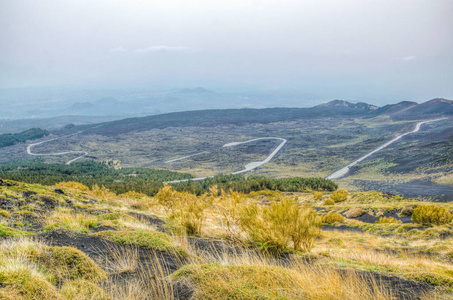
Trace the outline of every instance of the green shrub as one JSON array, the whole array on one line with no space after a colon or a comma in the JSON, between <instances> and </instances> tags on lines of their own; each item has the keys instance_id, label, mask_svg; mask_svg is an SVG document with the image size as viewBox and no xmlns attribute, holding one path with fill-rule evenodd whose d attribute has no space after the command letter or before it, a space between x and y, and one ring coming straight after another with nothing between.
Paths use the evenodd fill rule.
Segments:
<instances>
[{"instance_id":1,"label":"green shrub","mask_svg":"<svg viewBox=\"0 0 453 300\"><path fill-rule=\"evenodd\" d=\"M397 219L393 217L382 217L377 221L374 223L379 224L391 224L389 223L397 224L401 224L402 222L402 221Z\"/></svg>"},{"instance_id":2,"label":"green shrub","mask_svg":"<svg viewBox=\"0 0 453 300\"><path fill-rule=\"evenodd\" d=\"M11 215L10 214L8 211L0 209L0 216L2 216L6 218L7 218Z\"/></svg>"},{"instance_id":3,"label":"green shrub","mask_svg":"<svg viewBox=\"0 0 453 300\"><path fill-rule=\"evenodd\" d=\"M432 224L436 225L449 224L453 219L453 215L448 211L443 208L432 205L425 205L423 206L419 206L413 210L412 217L412 221L415 223L427 225Z\"/></svg>"},{"instance_id":4,"label":"green shrub","mask_svg":"<svg viewBox=\"0 0 453 300\"><path fill-rule=\"evenodd\" d=\"M328 213L322 217L322 223L330 224L339 223L344 223L344 216L341 215L341 214L333 212L330 212Z\"/></svg>"},{"instance_id":5,"label":"green shrub","mask_svg":"<svg viewBox=\"0 0 453 300\"><path fill-rule=\"evenodd\" d=\"M339 189L333 193L332 194L330 197L335 203L340 202L342 202L346 200L348 195L348 193L346 189L341 188Z\"/></svg>"}]
</instances>

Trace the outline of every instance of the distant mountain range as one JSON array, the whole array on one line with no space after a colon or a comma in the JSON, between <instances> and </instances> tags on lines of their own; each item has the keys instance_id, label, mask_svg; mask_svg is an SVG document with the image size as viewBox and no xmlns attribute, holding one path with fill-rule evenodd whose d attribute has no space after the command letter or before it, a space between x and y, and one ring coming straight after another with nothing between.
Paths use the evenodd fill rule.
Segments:
<instances>
[{"instance_id":1,"label":"distant mountain range","mask_svg":"<svg viewBox=\"0 0 453 300\"><path fill-rule=\"evenodd\" d=\"M430 118L438 116L449 116L453 115L453 101L441 98L438 98L419 104L415 102L404 101L396 104L384 106L372 112L370 116L388 115L395 120L407 120L425 118Z\"/></svg>"},{"instance_id":2,"label":"distant mountain range","mask_svg":"<svg viewBox=\"0 0 453 300\"><path fill-rule=\"evenodd\" d=\"M431 119L444 116L453 116L453 101L439 98L419 104L405 101L396 104L379 107L362 102L354 103L342 100L336 100L309 108L293 108L239 109L205 110L179 112L143 117L125 119L104 123L94 128L90 125L82 126L77 126L71 130L87 129L91 133L110 135L135 131L142 131L155 128L198 126L206 127L222 125L241 125L257 123L266 124L276 122L291 121L302 119L325 117L357 117L372 118L385 116L395 120L408 120Z\"/></svg>"}]
</instances>

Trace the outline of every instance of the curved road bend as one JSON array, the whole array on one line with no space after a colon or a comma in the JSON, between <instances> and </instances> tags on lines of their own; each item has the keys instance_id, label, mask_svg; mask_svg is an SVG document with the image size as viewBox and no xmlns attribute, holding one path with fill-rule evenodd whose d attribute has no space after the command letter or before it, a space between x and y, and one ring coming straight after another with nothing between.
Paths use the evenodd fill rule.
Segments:
<instances>
[{"instance_id":1,"label":"curved road bend","mask_svg":"<svg viewBox=\"0 0 453 300\"><path fill-rule=\"evenodd\" d=\"M74 135L81 133L83 131L80 131L75 133L59 137L54 138L49 140L43 141L36 143L28 144L26 150L27 154L35 156L54 156L72 154L83 154L65 163L68 165L77 160L89 154L85 151L70 151L54 153L33 153L32 150L33 147L41 144L56 140Z\"/></svg>"},{"instance_id":2,"label":"curved road bend","mask_svg":"<svg viewBox=\"0 0 453 300\"><path fill-rule=\"evenodd\" d=\"M422 124L426 123L440 121L448 118L438 118L440 119L436 119L425 121L424 121L417 123L414 130L405 133L400 135L372 151L365 155L354 161L342 168L338 170L326 177L326 179L338 179L343 177L349 172L350 168L360 162L369 157L375 153L385 148L396 141L409 134L414 133L419 131Z\"/></svg>"},{"instance_id":3,"label":"curved road bend","mask_svg":"<svg viewBox=\"0 0 453 300\"><path fill-rule=\"evenodd\" d=\"M269 162L281 149L285 144L287 140L283 138L271 137L264 137L262 138L258 138L249 140L242 142L234 142L223 145L222 147L231 147L260 140L280 140L282 141L273 151L267 158L262 161L258 161L249 163L245 166L243 170L237 171L229 174L238 174L247 172L256 168L264 164ZM213 176L204 177L180 180L168 181L165 183L176 183L189 181L200 181L205 179L215 177ZM175 160L180 160L194 155L191 155Z\"/></svg>"}]
</instances>

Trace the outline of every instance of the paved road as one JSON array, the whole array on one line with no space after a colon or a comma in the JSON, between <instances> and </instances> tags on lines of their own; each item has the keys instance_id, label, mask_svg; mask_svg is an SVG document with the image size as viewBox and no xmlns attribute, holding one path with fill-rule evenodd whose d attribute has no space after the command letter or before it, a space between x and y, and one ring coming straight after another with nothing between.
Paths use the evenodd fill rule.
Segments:
<instances>
[{"instance_id":1,"label":"paved road","mask_svg":"<svg viewBox=\"0 0 453 300\"><path fill-rule=\"evenodd\" d=\"M207 153L209 152L207 151L202 151L204 152L200 152L186 156L175 159L170 160L166 161L165 162L165 163L169 163L182 160L187 158L202 154Z\"/></svg>"},{"instance_id":2,"label":"paved road","mask_svg":"<svg viewBox=\"0 0 453 300\"><path fill-rule=\"evenodd\" d=\"M260 140L280 140L282 141L265 160L261 161L252 162L246 165L245 165L244 169L239 171L233 172L230 174L238 174L247 172L256 168L270 161L281 149L285 144L287 140L283 138L273 137L264 137L262 138L258 138L249 140L242 142L234 142L223 145L222 147L233 147L238 145L252 142ZM199 181L210 178L215 176L207 176L209 177L204 177L188 179L169 181L166 183L176 183L189 181ZM194 155L189 155L176 160L180 160ZM201 153L197 153L196 155Z\"/></svg>"},{"instance_id":3,"label":"paved road","mask_svg":"<svg viewBox=\"0 0 453 300\"><path fill-rule=\"evenodd\" d=\"M58 137L44 141L39 142L30 144L27 145L27 149L26 150L27 154L35 156L54 156L72 154L83 154L65 163L68 165L77 160L89 154L87 153L89 152L81 151L71 151L52 153L33 153L32 150L33 147L41 144L67 137L75 135L80 133L83 131L80 131L75 133L59 137Z\"/></svg>"},{"instance_id":4,"label":"paved road","mask_svg":"<svg viewBox=\"0 0 453 300\"><path fill-rule=\"evenodd\" d=\"M425 121L420 122L416 124L415 128L411 131L400 135L388 142L382 145L374 150L354 161L349 164L341 169L333 173L326 177L326 179L338 179L344 177L349 171L351 167L364 160L372 155L377 152L385 148L396 141L409 134L417 132L420 130L421 125L426 123L440 121L448 118L439 118L441 119L436 119Z\"/></svg>"}]
</instances>

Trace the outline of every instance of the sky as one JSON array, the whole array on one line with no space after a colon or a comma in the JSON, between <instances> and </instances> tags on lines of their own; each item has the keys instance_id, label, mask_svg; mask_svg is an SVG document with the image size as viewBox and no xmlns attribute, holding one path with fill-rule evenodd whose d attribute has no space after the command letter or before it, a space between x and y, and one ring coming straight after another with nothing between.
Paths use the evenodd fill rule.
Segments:
<instances>
[{"instance_id":1,"label":"sky","mask_svg":"<svg viewBox=\"0 0 453 300\"><path fill-rule=\"evenodd\" d=\"M295 0L133 0L0 0L0 88L47 87L89 87L93 88L144 87L167 88L200 86L219 89L293 90L322 99L336 99L357 100L378 104L392 103L404 100L421 102L438 97L453 98L453 0L315 0L311 1Z\"/></svg>"}]
</instances>

